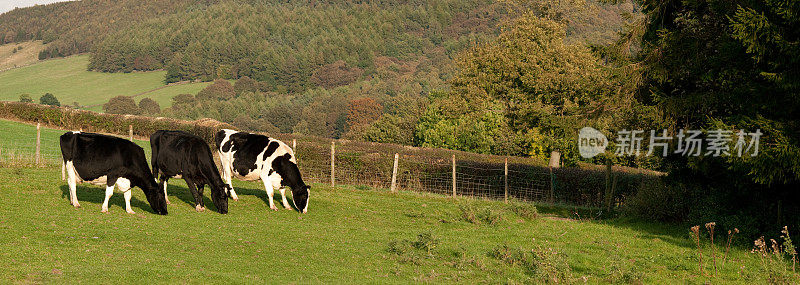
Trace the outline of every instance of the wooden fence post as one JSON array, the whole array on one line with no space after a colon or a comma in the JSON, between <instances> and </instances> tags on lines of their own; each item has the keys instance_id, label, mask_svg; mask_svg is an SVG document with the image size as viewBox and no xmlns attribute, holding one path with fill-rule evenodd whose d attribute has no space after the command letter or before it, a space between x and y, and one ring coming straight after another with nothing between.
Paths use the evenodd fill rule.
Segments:
<instances>
[{"instance_id":1,"label":"wooden fence post","mask_svg":"<svg viewBox=\"0 0 800 285\"><path fill-rule=\"evenodd\" d=\"M508 203L508 159L506 156L504 164L504 202L507 203Z\"/></svg>"},{"instance_id":2,"label":"wooden fence post","mask_svg":"<svg viewBox=\"0 0 800 285\"><path fill-rule=\"evenodd\" d=\"M396 192L396 182L398 166L399 154L395 152L393 167L392 175L391 186L390 188L391 192Z\"/></svg>"},{"instance_id":3,"label":"wooden fence post","mask_svg":"<svg viewBox=\"0 0 800 285\"><path fill-rule=\"evenodd\" d=\"M40 163L40 141L41 133L40 135L41 124L39 123L37 123L37 130L36 141L35 160L36 164L39 165Z\"/></svg>"},{"instance_id":4,"label":"wooden fence post","mask_svg":"<svg viewBox=\"0 0 800 285\"><path fill-rule=\"evenodd\" d=\"M132 125L129 125L129 137L130 141L133 141L133 129Z\"/></svg>"},{"instance_id":5,"label":"wooden fence post","mask_svg":"<svg viewBox=\"0 0 800 285\"><path fill-rule=\"evenodd\" d=\"M456 193L456 163L455 156L453 153L452 158L452 192L453 198L455 198L457 194Z\"/></svg>"},{"instance_id":6,"label":"wooden fence post","mask_svg":"<svg viewBox=\"0 0 800 285\"><path fill-rule=\"evenodd\" d=\"M292 149L293 151L296 150L296 139L292 139Z\"/></svg>"},{"instance_id":7,"label":"wooden fence post","mask_svg":"<svg viewBox=\"0 0 800 285\"><path fill-rule=\"evenodd\" d=\"M331 144L331 187L334 187L335 185L335 141L332 141Z\"/></svg>"},{"instance_id":8,"label":"wooden fence post","mask_svg":"<svg viewBox=\"0 0 800 285\"><path fill-rule=\"evenodd\" d=\"M550 203L554 203L555 201L555 193L556 183L555 174L554 176L553 168L559 168L560 166L560 152L556 151L553 151L550 158L549 165L551 179L550 190L550 198L549 196Z\"/></svg>"}]
</instances>

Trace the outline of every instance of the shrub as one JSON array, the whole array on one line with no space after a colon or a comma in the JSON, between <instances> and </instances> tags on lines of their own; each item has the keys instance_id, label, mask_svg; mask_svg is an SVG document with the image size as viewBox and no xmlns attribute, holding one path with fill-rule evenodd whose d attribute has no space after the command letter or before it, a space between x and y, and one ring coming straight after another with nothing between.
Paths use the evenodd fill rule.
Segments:
<instances>
[{"instance_id":1,"label":"shrub","mask_svg":"<svg viewBox=\"0 0 800 285\"><path fill-rule=\"evenodd\" d=\"M538 218L538 212L536 206L531 202L525 202L514 199L511 199L508 204L508 209L520 217L525 219L532 220Z\"/></svg>"},{"instance_id":2,"label":"shrub","mask_svg":"<svg viewBox=\"0 0 800 285\"><path fill-rule=\"evenodd\" d=\"M104 112L111 114L130 114L137 115L141 113L140 108L136 104L133 98L128 96L118 96L111 98L108 102L103 105Z\"/></svg>"},{"instance_id":3,"label":"shrub","mask_svg":"<svg viewBox=\"0 0 800 285\"><path fill-rule=\"evenodd\" d=\"M28 103L33 103L33 99L31 98L29 94L21 94L19 98L19 102Z\"/></svg>"},{"instance_id":4,"label":"shrub","mask_svg":"<svg viewBox=\"0 0 800 285\"><path fill-rule=\"evenodd\" d=\"M461 212L461 218L465 221L474 224L479 225L483 224L490 225L495 225L499 223L503 220L503 211L490 207L479 208L475 204L467 202L459 205L459 209Z\"/></svg>"},{"instance_id":5,"label":"shrub","mask_svg":"<svg viewBox=\"0 0 800 285\"><path fill-rule=\"evenodd\" d=\"M39 100L40 104L54 106L61 106L61 105L59 101L53 94L49 93L45 93Z\"/></svg>"},{"instance_id":6,"label":"shrub","mask_svg":"<svg viewBox=\"0 0 800 285\"><path fill-rule=\"evenodd\" d=\"M681 221L685 219L688 208L689 191L684 186L675 184L667 184L660 178L645 179L640 183L638 192L624 202L622 213L627 216L649 220L670 222L671 221Z\"/></svg>"},{"instance_id":7,"label":"shrub","mask_svg":"<svg viewBox=\"0 0 800 285\"><path fill-rule=\"evenodd\" d=\"M139 108L143 114L159 114L161 111L160 105L154 100L150 98L143 98L139 103Z\"/></svg>"},{"instance_id":8,"label":"shrub","mask_svg":"<svg viewBox=\"0 0 800 285\"><path fill-rule=\"evenodd\" d=\"M517 248L513 248L506 245L501 245L490 251L488 255L493 258L497 259L511 266L520 267L525 270L527 274L537 281L533 283L569 283L574 282L571 267L569 266L565 255L557 252L554 248L536 248L528 251Z\"/></svg>"},{"instance_id":9,"label":"shrub","mask_svg":"<svg viewBox=\"0 0 800 285\"><path fill-rule=\"evenodd\" d=\"M259 90L258 85L258 81L254 80L247 76L244 76L240 78L234 83L234 91L236 95L240 95L245 92L256 92Z\"/></svg>"},{"instance_id":10,"label":"shrub","mask_svg":"<svg viewBox=\"0 0 800 285\"><path fill-rule=\"evenodd\" d=\"M195 97L199 100L209 100L213 101L220 100L228 100L235 97L236 93L235 94L234 88L229 81L222 79L218 79L212 84L208 86L199 92Z\"/></svg>"}]
</instances>

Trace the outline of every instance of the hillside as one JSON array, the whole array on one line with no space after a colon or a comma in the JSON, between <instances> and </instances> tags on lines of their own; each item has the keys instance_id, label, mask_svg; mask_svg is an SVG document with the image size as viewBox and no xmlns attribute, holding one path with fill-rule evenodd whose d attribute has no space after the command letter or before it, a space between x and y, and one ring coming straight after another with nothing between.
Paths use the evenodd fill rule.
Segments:
<instances>
[{"instance_id":1,"label":"hillside","mask_svg":"<svg viewBox=\"0 0 800 285\"><path fill-rule=\"evenodd\" d=\"M29 65L38 61L38 53L45 48L41 41L26 41L28 42L12 43L0 45L0 71L2 71L13 68Z\"/></svg>"},{"instance_id":2,"label":"hillside","mask_svg":"<svg viewBox=\"0 0 800 285\"><path fill-rule=\"evenodd\" d=\"M144 93L136 97L136 101L146 97L155 99L164 108L169 107L173 96L184 93L196 93L209 83L195 83L171 86L161 89L157 89L166 86L163 81L164 71L135 72L131 73L106 73L91 71L87 71L89 55L79 55L66 58L49 60L28 66L0 72L0 100L17 101L21 94L29 94L35 101L45 93L53 93L63 105L71 105L75 102L82 106L93 106L87 109L101 111L101 105L114 96L123 95L129 96Z\"/></svg>"}]
</instances>

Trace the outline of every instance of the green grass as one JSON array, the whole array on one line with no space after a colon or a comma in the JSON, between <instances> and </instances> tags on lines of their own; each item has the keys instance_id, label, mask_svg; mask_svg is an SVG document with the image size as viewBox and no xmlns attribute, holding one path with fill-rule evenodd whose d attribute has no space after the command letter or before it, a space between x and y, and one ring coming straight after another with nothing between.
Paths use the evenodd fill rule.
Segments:
<instances>
[{"instance_id":1,"label":"green grass","mask_svg":"<svg viewBox=\"0 0 800 285\"><path fill-rule=\"evenodd\" d=\"M0 100L15 101L19 99L20 94L28 94L36 100L47 92L54 94L63 105L70 105L76 102L83 106L103 104L113 97L121 95L131 96L165 86L164 81L165 71L138 72L126 73L107 73L87 71L89 55L79 55L65 58L48 60L24 67L0 72ZM169 107L173 96L183 93L190 93L195 94L210 83L194 83L171 86L135 97L137 101L147 97L154 98L164 108ZM101 111L101 106L93 106L89 110Z\"/></svg>"},{"instance_id":2,"label":"green grass","mask_svg":"<svg viewBox=\"0 0 800 285\"><path fill-rule=\"evenodd\" d=\"M35 125L5 120L0 120L0 149L3 151L0 154L0 159L8 159L12 154L31 157L35 153L36 131ZM61 156L59 141L59 137L67 131L63 130L53 129L42 127L40 142L41 140L40 151L46 162L52 165L60 164ZM143 147L148 158L150 153L149 141L135 139L134 142Z\"/></svg>"},{"instance_id":3,"label":"green grass","mask_svg":"<svg viewBox=\"0 0 800 285\"><path fill-rule=\"evenodd\" d=\"M196 213L185 181L171 179L169 216L159 216L152 213L141 190L134 189L133 208L137 215L125 214L123 196L116 192L110 202L110 214L100 213L104 190L98 186L80 185L77 192L82 208L76 209L69 205L66 182L60 180L60 168L23 168L3 166L0 160L0 242L0 260L6 267L0 274L0 283L64 283L78 281L89 283L141 283L156 280L162 283L282 283L364 282L377 283L431 282L486 283L541 283L554 276L576 282L605 283L765 283L770 276L790 276L789 282L799 282L797 275L782 272L789 266L772 262L764 267L757 256L735 247L715 278L698 274L697 252L684 227L616 219L603 221L563 219L557 216L536 217L530 205L514 201L509 206L500 202L450 198L432 194L404 193L394 194L361 186L331 187L319 184L313 186L308 214L302 215L290 210L269 211L262 183L233 181L241 201L230 201L228 216L217 214L206 190L205 204L211 211ZM35 136L35 126L0 120L0 145ZM572 215L572 207L540 205L540 212ZM56 143L63 130L42 129L42 142ZM705 272L711 272L711 251L705 234L703 253ZM717 234L718 267L725 251L720 242L726 238ZM149 143L137 139L139 144L149 153Z\"/></svg>"},{"instance_id":4,"label":"green grass","mask_svg":"<svg viewBox=\"0 0 800 285\"><path fill-rule=\"evenodd\" d=\"M170 214L166 216L153 215L140 189L134 189L133 207L136 215L125 214L122 195L116 194L111 198L110 214L99 213L104 190L95 186L79 186L78 195L82 208L76 209L69 205L66 186L57 168L2 168L0 174L0 217L0 241L4 246L0 259L5 266L0 278L8 282L48 282L65 283L78 280L89 283L115 282L132 283L155 281L166 283L189 283L382 282L535 282L550 261L575 281L648 283L765 282L756 256L735 248L716 278L698 276L696 253L688 236L669 226L616 221L602 222L543 218L527 219L518 216L500 202L463 200L457 201L441 196L410 193L393 194L381 191L314 185L308 214L302 215L290 210L269 211L265 201L265 193L261 183L235 182L241 201L230 203L230 214L222 215L212 211L195 212L184 182L175 178L170 185ZM505 247L522 252L550 252L549 257L538 261L536 268L493 257L493 252ZM503 218L493 224L474 224L463 220L458 205L469 202L474 208L492 208ZM708 272L710 248L703 248ZM206 207L214 208L206 193ZM430 233L431 247L426 236L417 236Z\"/></svg>"}]
</instances>

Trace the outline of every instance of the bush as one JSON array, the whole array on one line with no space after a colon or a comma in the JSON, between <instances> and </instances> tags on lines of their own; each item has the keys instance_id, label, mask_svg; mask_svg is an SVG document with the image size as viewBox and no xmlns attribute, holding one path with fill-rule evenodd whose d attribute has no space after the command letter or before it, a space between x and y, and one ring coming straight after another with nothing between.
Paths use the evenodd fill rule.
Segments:
<instances>
[{"instance_id":1,"label":"bush","mask_svg":"<svg viewBox=\"0 0 800 285\"><path fill-rule=\"evenodd\" d=\"M536 206L531 202L525 202L513 199L508 202L508 209L520 217L525 219L532 220L536 219L538 216L538 212Z\"/></svg>"},{"instance_id":2,"label":"bush","mask_svg":"<svg viewBox=\"0 0 800 285\"><path fill-rule=\"evenodd\" d=\"M143 98L139 103L139 108L143 114L159 114L161 111L160 105L154 100L150 98Z\"/></svg>"},{"instance_id":3,"label":"bush","mask_svg":"<svg viewBox=\"0 0 800 285\"><path fill-rule=\"evenodd\" d=\"M53 94L49 93L45 93L39 100L40 104L54 106L61 106L61 105L59 101Z\"/></svg>"},{"instance_id":4,"label":"bush","mask_svg":"<svg viewBox=\"0 0 800 285\"><path fill-rule=\"evenodd\" d=\"M33 103L33 99L31 98L29 94L21 94L19 98L19 102L28 103Z\"/></svg>"},{"instance_id":5,"label":"bush","mask_svg":"<svg viewBox=\"0 0 800 285\"><path fill-rule=\"evenodd\" d=\"M670 184L665 183L662 178L643 179L638 188L638 192L626 200L621 210L624 215L631 217L654 221L672 222L684 220L688 211L690 195L688 190L684 187L680 185Z\"/></svg>"},{"instance_id":6,"label":"bush","mask_svg":"<svg viewBox=\"0 0 800 285\"><path fill-rule=\"evenodd\" d=\"M503 220L503 211L491 207L479 208L473 203L466 202L459 205L459 209L461 212L461 218L465 221L474 224L479 225L483 224L490 225L495 225L499 223Z\"/></svg>"},{"instance_id":7,"label":"bush","mask_svg":"<svg viewBox=\"0 0 800 285\"><path fill-rule=\"evenodd\" d=\"M218 79L212 84L208 86L199 92L195 97L199 100L208 100L212 101L223 100L228 100L235 97L236 93L235 94L234 88L229 81L222 79Z\"/></svg>"},{"instance_id":8,"label":"bush","mask_svg":"<svg viewBox=\"0 0 800 285\"><path fill-rule=\"evenodd\" d=\"M497 259L511 266L523 268L527 274L535 279L535 283L571 283L575 281L565 255L557 252L554 248L538 248L528 251L506 245L502 245L495 248L487 254L491 257Z\"/></svg>"},{"instance_id":9,"label":"bush","mask_svg":"<svg viewBox=\"0 0 800 285\"><path fill-rule=\"evenodd\" d=\"M118 96L111 98L108 102L103 105L103 109L105 113L114 114L130 114L137 115L141 113L140 108L136 104L133 98L128 96Z\"/></svg>"}]
</instances>

